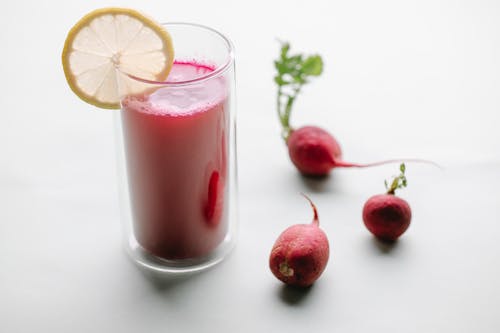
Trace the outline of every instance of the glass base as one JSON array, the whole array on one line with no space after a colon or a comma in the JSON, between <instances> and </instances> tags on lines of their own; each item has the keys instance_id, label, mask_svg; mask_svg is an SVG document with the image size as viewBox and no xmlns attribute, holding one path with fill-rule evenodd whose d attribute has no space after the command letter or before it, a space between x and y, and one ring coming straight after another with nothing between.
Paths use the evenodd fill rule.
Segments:
<instances>
[{"instance_id":1,"label":"glass base","mask_svg":"<svg viewBox=\"0 0 500 333\"><path fill-rule=\"evenodd\" d=\"M235 238L228 235L218 247L208 255L200 258L178 259L171 260L158 257L150 253L140 246L132 236L126 247L126 252L133 262L142 268L159 273L178 274L182 274L199 272L215 266L227 257L231 252L235 244Z\"/></svg>"}]
</instances>

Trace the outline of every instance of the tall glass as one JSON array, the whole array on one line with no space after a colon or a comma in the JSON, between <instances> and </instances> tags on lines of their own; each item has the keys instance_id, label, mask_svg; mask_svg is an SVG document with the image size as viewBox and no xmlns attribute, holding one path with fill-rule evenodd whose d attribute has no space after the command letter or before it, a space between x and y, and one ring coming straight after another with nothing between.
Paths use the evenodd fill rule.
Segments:
<instances>
[{"instance_id":1,"label":"tall glass","mask_svg":"<svg viewBox=\"0 0 500 333\"><path fill-rule=\"evenodd\" d=\"M224 36L211 28L195 24L179 23L169 23L164 25L171 35L175 51L174 64L166 82L158 82L122 75L119 84L121 92L121 110L116 120L120 175L120 191L126 249L132 259L141 266L164 272L189 272L205 269L218 263L228 254L234 245L237 222L236 209L236 157L234 87L234 56L232 43Z\"/></svg>"}]
</instances>

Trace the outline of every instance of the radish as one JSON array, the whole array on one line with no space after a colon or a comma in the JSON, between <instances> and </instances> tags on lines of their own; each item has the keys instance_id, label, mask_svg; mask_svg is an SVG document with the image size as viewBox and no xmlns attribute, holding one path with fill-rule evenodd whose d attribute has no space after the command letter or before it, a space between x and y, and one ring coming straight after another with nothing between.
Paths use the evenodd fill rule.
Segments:
<instances>
[{"instance_id":1,"label":"radish","mask_svg":"<svg viewBox=\"0 0 500 333\"><path fill-rule=\"evenodd\" d=\"M316 126L304 126L297 129L291 127L290 118L292 107L304 84L309 82L310 77L320 75L323 70L323 60L318 54L306 57L300 54L296 55L289 55L290 43L283 43L279 59L274 62L277 73L274 80L278 87L277 104L278 115L282 126L282 136L288 147L289 155L292 162L301 173L307 176L326 176L333 168L342 167L356 167L360 168L405 161L421 162L435 164L429 161L417 159L406 159L388 160L372 163L364 164L352 163L343 161L341 147L335 138L325 130Z\"/></svg>"},{"instance_id":2,"label":"radish","mask_svg":"<svg viewBox=\"0 0 500 333\"><path fill-rule=\"evenodd\" d=\"M307 287L313 284L320 276L326 267L329 257L329 243L326 234L319 227L319 221L316 207L312 201L305 195L303 195L310 203L314 213L313 221L309 224L298 224L291 226L281 233L274 245L270 254L269 265L272 272L278 279L288 285L303 287Z\"/></svg>"},{"instance_id":3,"label":"radish","mask_svg":"<svg viewBox=\"0 0 500 333\"><path fill-rule=\"evenodd\" d=\"M363 220L365 225L370 232L378 238L385 241L394 241L404 233L409 227L411 220L411 209L409 205L405 200L394 195L396 190L407 186L407 180L405 174L405 164L401 164L400 167L401 174L394 178L390 186L385 182L387 193L373 196L367 200L363 208Z\"/></svg>"}]
</instances>

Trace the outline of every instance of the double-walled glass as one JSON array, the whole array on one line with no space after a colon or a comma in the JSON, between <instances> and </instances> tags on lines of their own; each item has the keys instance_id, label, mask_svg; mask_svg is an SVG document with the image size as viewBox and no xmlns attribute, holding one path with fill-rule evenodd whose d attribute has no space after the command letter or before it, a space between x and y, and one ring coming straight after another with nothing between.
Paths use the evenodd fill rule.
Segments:
<instances>
[{"instance_id":1,"label":"double-walled glass","mask_svg":"<svg viewBox=\"0 0 500 333\"><path fill-rule=\"evenodd\" d=\"M132 259L140 265L154 270L166 272L189 272L207 268L221 261L234 246L237 224L236 181L236 154L234 88L234 59L233 46L227 38L213 29L199 25L182 23L169 23L164 25L171 35L175 51L174 64L166 82L157 82L124 75L118 82L121 92L121 110L116 119L119 158L121 203L126 247Z\"/></svg>"}]
</instances>

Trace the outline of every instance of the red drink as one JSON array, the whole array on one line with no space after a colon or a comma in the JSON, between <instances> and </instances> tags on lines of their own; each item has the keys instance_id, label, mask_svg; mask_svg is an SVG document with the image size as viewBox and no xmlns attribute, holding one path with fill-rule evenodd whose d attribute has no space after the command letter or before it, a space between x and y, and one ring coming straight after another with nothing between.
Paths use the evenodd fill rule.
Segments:
<instances>
[{"instance_id":1,"label":"red drink","mask_svg":"<svg viewBox=\"0 0 500 333\"><path fill-rule=\"evenodd\" d=\"M218 77L193 85L167 86L139 96L128 96L122 102L122 119L134 232L137 242L150 253L165 259L178 259L200 257L208 254L221 243L227 232L228 199L227 190L228 165L227 154L229 127L229 108L227 100L227 88L224 77ZM192 62L184 63L175 62L168 81L177 82L198 78L212 72L213 68Z\"/></svg>"}]
</instances>

